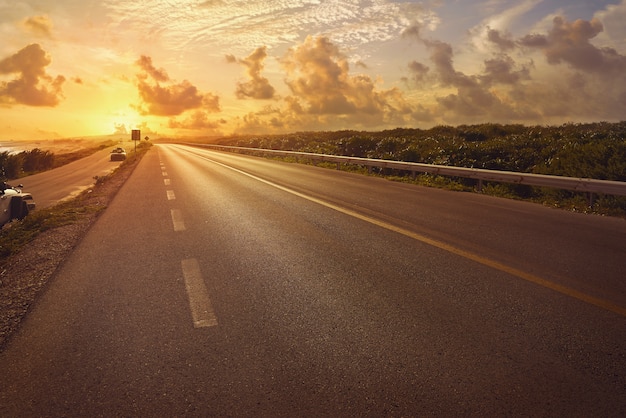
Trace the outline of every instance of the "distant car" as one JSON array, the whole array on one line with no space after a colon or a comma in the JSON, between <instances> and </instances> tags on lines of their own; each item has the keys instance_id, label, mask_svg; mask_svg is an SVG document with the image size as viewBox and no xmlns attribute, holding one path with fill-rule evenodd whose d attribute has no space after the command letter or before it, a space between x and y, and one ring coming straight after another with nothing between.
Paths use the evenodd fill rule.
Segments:
<instances>
[{"instance_id":1,"label":"distant car","mask_svg":"<svg viewBox=\"0 0 626 418\"><path fill-rule=\"evenodd\" d=\"M26 217L30 211L35 209L36 205L31 194L22 192L22 187L21 183L18 187L9 186L5 181L0 184L0 227L14 219L18 219L20 220Z\"/></svg>"},{"instance_id":2,"label":"distant car","mask_svg":"<svg viewBox=\"0 0 626 418\"><path fill-rule=\"evenodd\" d=\"M111 151L110 160L111 161L122 161L126 159L126 152L123 148L119 147Z\"/></svg>"}]
</instances>

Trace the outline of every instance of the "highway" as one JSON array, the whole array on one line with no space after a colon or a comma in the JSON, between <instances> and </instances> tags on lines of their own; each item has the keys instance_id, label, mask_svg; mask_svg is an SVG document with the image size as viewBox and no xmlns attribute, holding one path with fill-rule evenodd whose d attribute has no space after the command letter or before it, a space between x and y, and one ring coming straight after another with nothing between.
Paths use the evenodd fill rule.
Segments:
<instances>
[{"instance_id":1,"label":"highway","mask_svg":"<svg viewBox=\"0 0 626 418\"><path fill-rule=\"evenodd\" d=\"M577 214L526 203L473 194L431 189L338 171L169 144L154 145L57 274L0 357L0 408L2 416L266 416L279 417L483 416L626 417L626 220Z\"/></svg>"},{"instance_id":2,"label":"highway","mask_svg":"<svg viewBox=\"0 0 626 418\"><path fill-rule=\"evenodd\" d=\"M52 170L24 177L9 183L13 185L24 184L23 191L33 194L38 209L52 206L60 201L74 197L93 185L97 176L105 176L112 172L122 161L110 161L110 152L112 148L108 148L97 152L80 160L72 162ZM130 151L128 157L133 157Z\"/></svg>"}]
</instances>

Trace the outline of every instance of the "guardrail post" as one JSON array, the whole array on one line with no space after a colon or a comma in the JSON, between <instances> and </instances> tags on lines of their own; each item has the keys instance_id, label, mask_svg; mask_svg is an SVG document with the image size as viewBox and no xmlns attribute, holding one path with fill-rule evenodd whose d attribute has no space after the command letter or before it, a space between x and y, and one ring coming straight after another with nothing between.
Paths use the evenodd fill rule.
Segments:
<instances>
[{"instance_id":1,"label":"guardrail post","mask_svg":"<svg viewBox=\"0 0 626 418\"><path fill-rule=\"evenodd\" d=\"M482 193L483 185L483 181L482 179L478 179L477 188L477 192Z\"/></svg>"},{"instance_id":2,"label":"guardrail post","mask_svg":"<svg viewBox=\"0 0 626 418\"><path fill-rule=\"evenodd\" d=\"M342 163L338 162L336 164L336 169L339 170L341 169L341 164Z\"/></svg>"}]
</instances>

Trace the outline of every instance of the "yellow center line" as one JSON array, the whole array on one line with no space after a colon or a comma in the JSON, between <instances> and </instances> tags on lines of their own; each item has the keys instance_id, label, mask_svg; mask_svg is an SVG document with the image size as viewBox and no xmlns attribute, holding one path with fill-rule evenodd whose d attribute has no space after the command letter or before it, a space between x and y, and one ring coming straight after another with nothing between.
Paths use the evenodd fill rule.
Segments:
<instances>
[{"instance_id":1,"label":"yellow center line","mask_svg":"<svg viewBox=\"0 0 626 418\"><path fill-rule=\"evenodd\" d=\"M583 293L572 288L555 283L532 274L479 255L394 225L362 214L352 210L291 189L203 156L202 158L266 184L291 194L369 223L405 236L456 255L538 285L622 316L626 316L626 309L612 302Z\"/></svg>"}]
</instances>

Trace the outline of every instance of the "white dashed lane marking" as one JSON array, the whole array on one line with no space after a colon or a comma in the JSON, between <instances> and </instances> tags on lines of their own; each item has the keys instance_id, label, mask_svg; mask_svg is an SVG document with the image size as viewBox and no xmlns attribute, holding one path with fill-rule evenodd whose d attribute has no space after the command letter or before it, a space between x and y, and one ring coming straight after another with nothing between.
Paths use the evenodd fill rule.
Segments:
<instances>
[{"instance_id":1,"label":"white dashed lane marking","mask_svg":"<svg viewBox=\"0 0 626 418\"><path fill-rule=\"evenodd\" d=\"M181 260L181 265L194 328L212 327L218 325L217 318L213 310L212 304L197 261L195 258ZM186 229L181 211L177 209L171 209L171 215L174 231L185 231ZM168 187L171 183L163 163L161 164L164 185ZM167 201L171 201L176 199L174 190L166 190Z\"/></svg>"},{"instance_id":2,"label":"white dashed lane marking","mask_svg":"<svg viewBox=\"0 0 626 418\"><path fill-rule=\"evenodd\" d=\"M181 210L176 209L172 209L171 212L171 216L173 224L174 230L175 231L182 231L186 230Z\"/></svg>"},{"instance_id":3,"label":"white dashed lane marking","mask_svg":"<svg viewBox=\"0 0 626 418\"><path fill-rule=\"evenodd\" d=\"M182 269L187 293L192 316L193 324L195 328L218 326L217 318L213 310L212 304L198 264L197 259L182 259Z\"/></svg>"}]
</instances>

